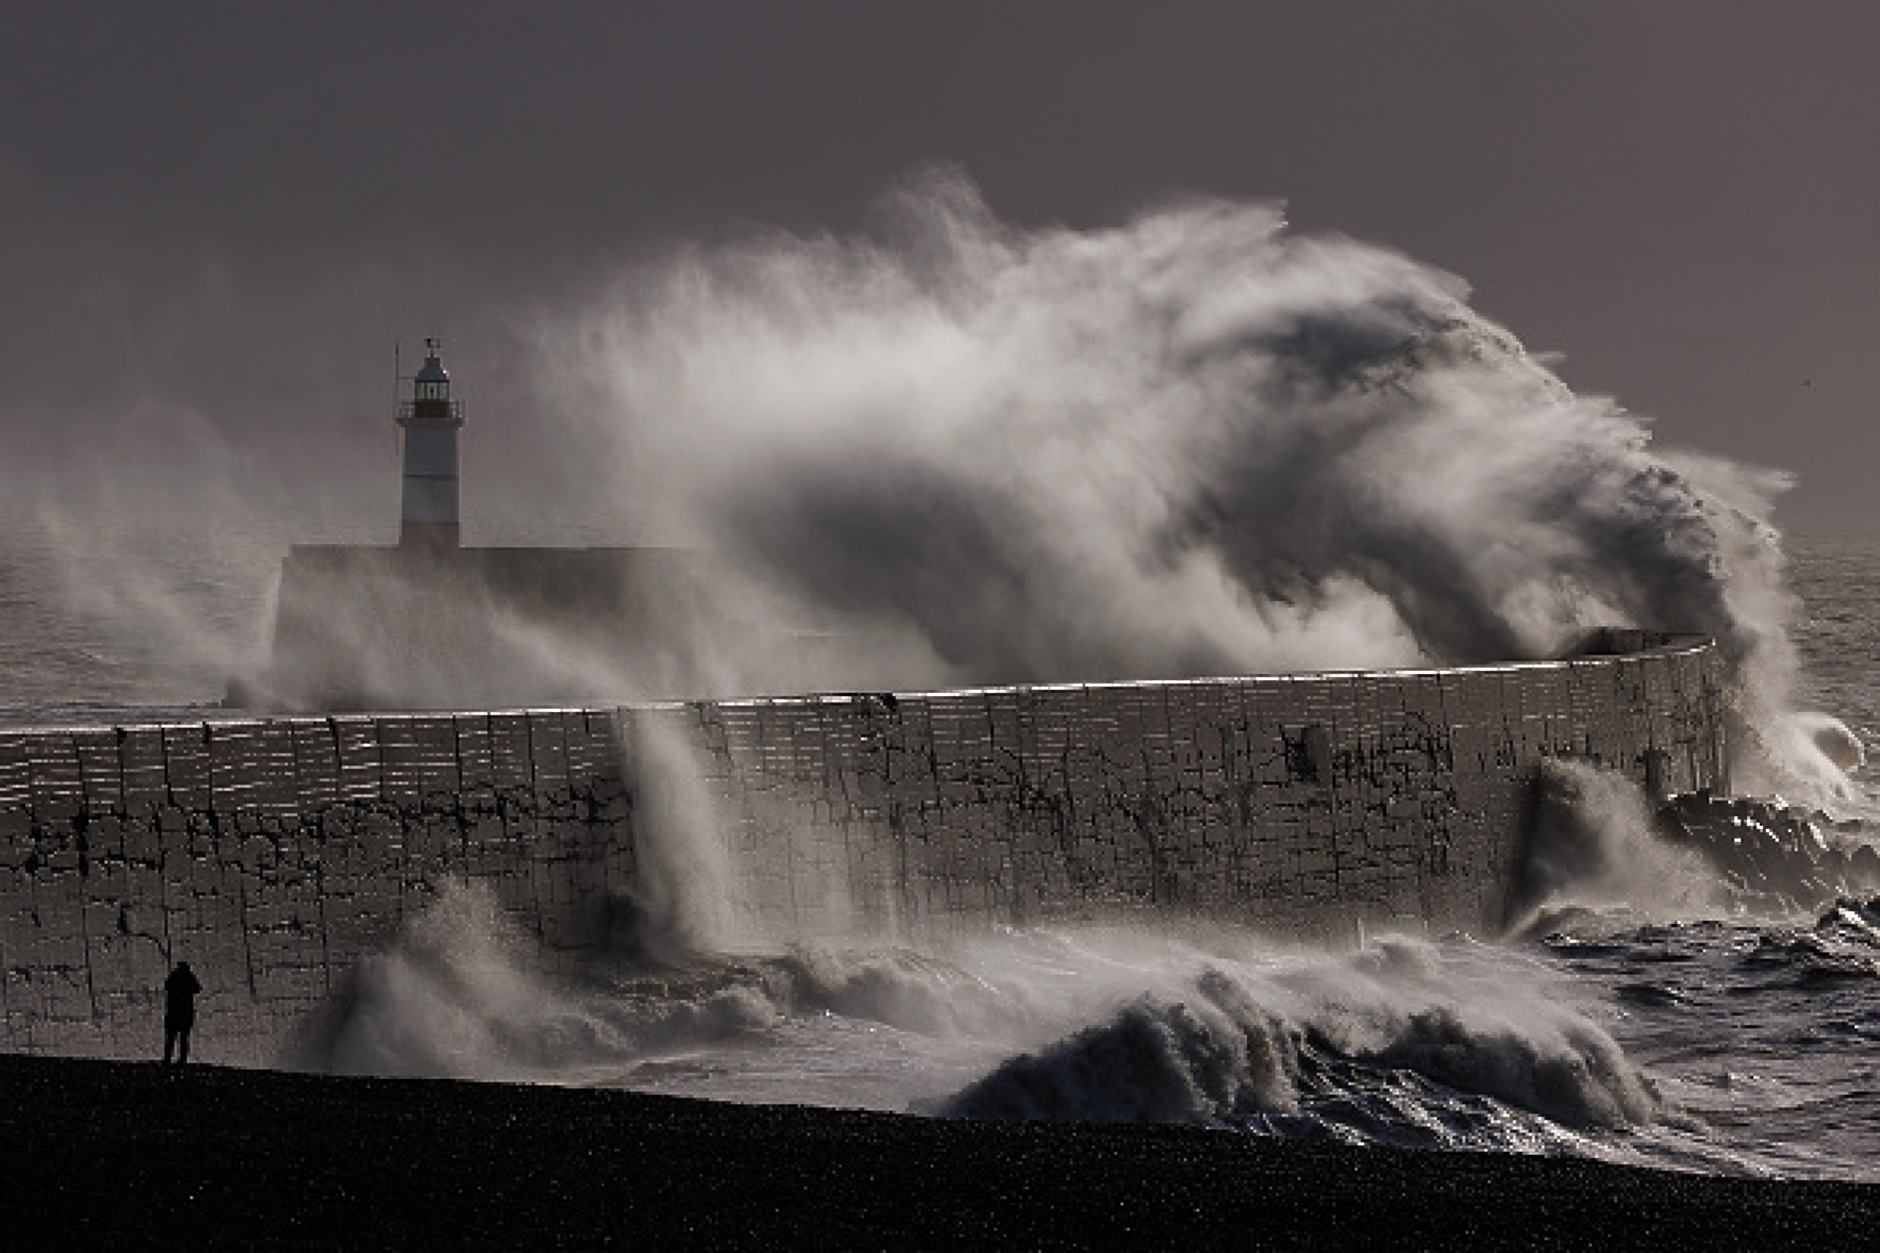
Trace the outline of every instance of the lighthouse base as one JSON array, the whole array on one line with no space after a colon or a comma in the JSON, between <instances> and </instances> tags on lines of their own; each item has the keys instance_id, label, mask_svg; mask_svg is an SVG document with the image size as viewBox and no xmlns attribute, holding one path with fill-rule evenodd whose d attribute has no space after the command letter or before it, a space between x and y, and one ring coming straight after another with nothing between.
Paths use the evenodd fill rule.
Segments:
<instances>
[{"instance_id":1,"label":"lighthouse base","mask_svg":"<svg viewBox=\"0 0 1880 1253\"><path fill-rule=\"evenodd\" d=\"M430 551L449 549L453 550L461 547L461 525L457 522L431 522L414 520L407 518L401 524L399 547L405 549L418 549Z\"/></svg>"},{"instance_id":2,"label":"lighthouse base","mask_svg":"<svg viewBox=\"0 0 1880 1253\"><path fill-rule=\"evenodd\" d=\"M230 688L246 707L280 710L434 709L636 700L807 690L836 682L844 638L831 632L778 626L790 618L707 553L669 548L471 548L410 544L397 547L295 546L282 564L271 661L265 673ZM863 682L851 673L841 686Z\"/></svg>"}]
</instances>

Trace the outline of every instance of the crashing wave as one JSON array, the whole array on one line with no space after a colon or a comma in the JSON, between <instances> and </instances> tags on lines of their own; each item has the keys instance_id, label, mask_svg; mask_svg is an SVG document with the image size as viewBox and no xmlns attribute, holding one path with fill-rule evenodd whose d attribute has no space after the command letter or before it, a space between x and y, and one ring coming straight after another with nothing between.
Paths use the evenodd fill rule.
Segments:
<instances>
[{"instance_id":1,"label":"crashing wave","mask_svg":"<svg viewBox=\"0 0 1880 1253\"><path fill-rule=\"evenodd\" d=\"M1651 1081L1593 1021L1530 992L1468 986L1458 969L1420 945L1396 942L1345 962L1332 983L1286 986L1210 968L1196 978L1185 1001L1146 995L1040 1050L1015 1057L928 1112L970 1119L1185 1123L1231 1127L1273 1134L1434 1147L1548 1151L1583 1131L1649 1124L1671 1112Z\"/></svg>"}]
</instances>

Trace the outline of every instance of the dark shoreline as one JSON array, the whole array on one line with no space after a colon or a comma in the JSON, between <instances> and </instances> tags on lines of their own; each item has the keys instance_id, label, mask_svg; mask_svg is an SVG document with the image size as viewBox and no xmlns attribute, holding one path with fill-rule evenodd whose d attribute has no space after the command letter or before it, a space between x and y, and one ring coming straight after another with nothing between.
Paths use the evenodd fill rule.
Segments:
<instances>
[{"instance_id":1,"label":"dark shoreline","mask_svg":"<svg viewBox=\"0 0 1880 1253\"><path fill-rule=\"evenodd\" d=\"M1870 1239L1880 1218L1880 1185L1752 1181L1623 1168L1588 1161L1303 1145L1186 1128L948 1122L881 1113L729 1105L612 1091L427 1080L344 1079L277 1072L0 1055L6 1158L0 1192L16 1225L26 1218L47 1247L197 1244L244 1247L469 1246L1073 1247L1194 1244L1318 1249L1359 1242L1399 1247L1802 1246Z\"/></svg>"}]
</instances>

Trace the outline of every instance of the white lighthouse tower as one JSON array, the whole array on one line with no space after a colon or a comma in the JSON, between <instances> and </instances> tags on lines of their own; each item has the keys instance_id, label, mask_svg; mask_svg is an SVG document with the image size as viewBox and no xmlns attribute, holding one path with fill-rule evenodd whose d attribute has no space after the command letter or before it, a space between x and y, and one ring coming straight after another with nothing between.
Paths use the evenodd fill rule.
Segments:
<instances>
[{"instance_id":1,"label":"white lighthouse tower","mask_svg":"<svg viewBox=\"0 0 1880 1253\"><path fill-rule=\"evenodd\" d=\"M458 430L465 424L461 403L451 400L449 378L439 356L439 340L426 339L427 356L413 380L413 398L400 404L396 422L404 429L403 474L400 546L406 548L455 548L460 547Z\"/></svg>"}]
</instances>

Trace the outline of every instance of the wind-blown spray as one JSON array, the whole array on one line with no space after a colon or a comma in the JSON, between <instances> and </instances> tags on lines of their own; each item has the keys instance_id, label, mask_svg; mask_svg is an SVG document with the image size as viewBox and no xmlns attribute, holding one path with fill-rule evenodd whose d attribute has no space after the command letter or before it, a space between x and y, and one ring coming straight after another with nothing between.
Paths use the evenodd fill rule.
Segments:
<instances>
[{"instance_id":1,"label":"wind-blown spray","mask_svg":"<svg viewBox=\"0 0 1880 1253\"><path fill-rule=\"evenodd\" d=\"M1375 245L1291 233L1274 206L1195 200L1155 210L1112 230L1021 229L998 222L963 175L942 168L913 179L883 205L879 230L847 239L770 234L671 254L582 315L583 334L545 336L552 378L586 377L584 402L621 421L632 489L691 534L736 554L812 608L886 637L916 637L931 656L911 682L1083 680L1499 660L1556 656L1600 624L1702 632L1719 639L1736 674L1745 770L1780 762L1828 781L1836 774L1804 736L1767 736L1794 672L1778 538L1765 519L1783 476L1653 449L1647 429L1608 399L1576 396L1508 333L1469 308L1462 281Z\"/></svg>"}]
</instances>

